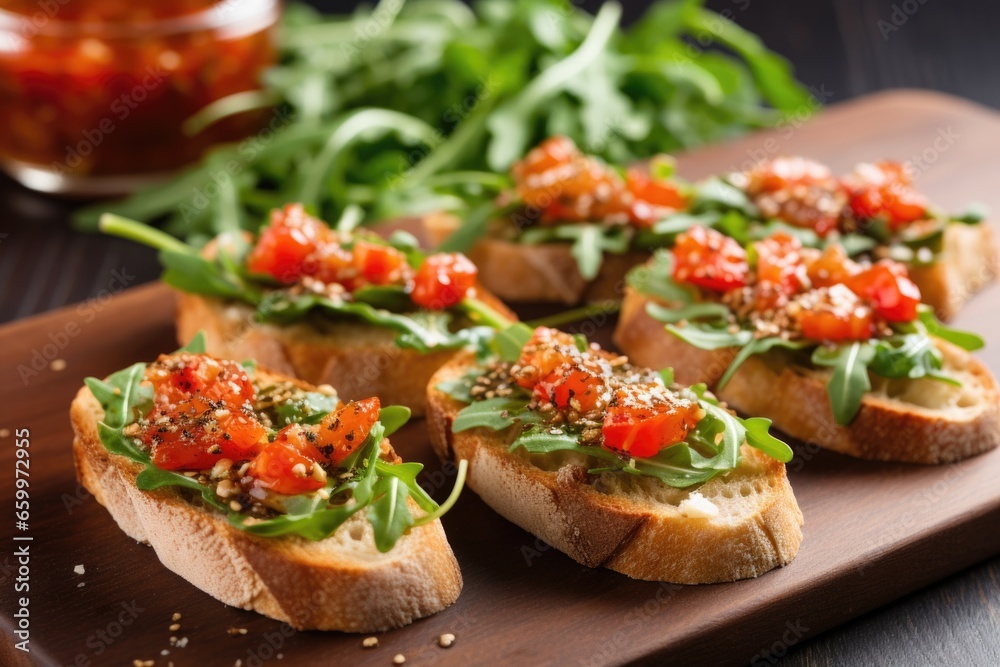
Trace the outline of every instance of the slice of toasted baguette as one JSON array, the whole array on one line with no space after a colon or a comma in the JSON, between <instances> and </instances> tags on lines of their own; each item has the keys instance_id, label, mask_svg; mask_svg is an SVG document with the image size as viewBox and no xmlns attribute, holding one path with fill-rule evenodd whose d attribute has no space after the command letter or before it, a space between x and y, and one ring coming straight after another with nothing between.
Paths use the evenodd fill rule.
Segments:
<instances>
[{"instance_id":1,"label":"slice of toasted baguette","mask_svg":"<svg viewBox=\"0 0 1000 667\"><path fill-rule=\"evenodd\" d=\"M532 245L514 242L495 237L486 237L474 244L467 254L479 269L479 277L484 286L502 300L512 302L555 302L573 305L583 302L596 302L621 299L624 289L626 272L648 260L650 255L648 251L632 250L622 254L605 253L599 273L593 280L587 280L581 275L569 243L548 243ZM424 232L430 243L437 245L457 229L460 220L452 214L435 213L423 217Z\"/></svg>"},{"instance_id":2,"label":"slice of toasted baguette","mask_svg":"<svg viewBox=\"0 0 1000 667\"><path fill-rule=\"evenodd\" d=\"M476 361L465 352L437 371L428 388L429 428L432 443L442 459L469 460L468 485L500 514L588 567L604 566L634 578L690 584L720 582L755 577L791 561L799 549L803 519L786 476L784 465L744 444L739 468L695 489L719 508L716 518L688 518L678 507L694 490L671 488L654 479L605 473L589 477L580 460L523 455L507 451L515 433L475 429L453 434L452 423L462 405L436 388L439 383L465 374Z\"/></svg>"},{"instance_id":3,"label":"slice of toasted baguette","mask_svg":"<svg viewBox=\"0 0 1000 667\"><path fill-rule=\"evenodd\" d=\"M456 600L462 588L462 576L439 520L411 530L386 554L376 550L372 528L359 513L322 542L295 537L265 538L233 528L221 513L194 504L173 487L140 492L134 481L142 466L122 456L110 453L99 440L97 425L104 411L86 386L79 391L70 409L74 433L73 450L78 478L130 538L151 545L164 566L223 603L262 614L300 629L370 632L401 626L446 608ZM412 504L415 516L422 511ZM266 379L270 374L257 370Z\"/></svg>"},{"instance_id":4,"label":"slice of toasted baguette","mask_svg":"<svg viewBox=\"0 0 1000 667\"><path fill-rule=\"evenodd\" d=\"M782 350L753 356L743 363L724 388L712 390L738 412L770 418L776 428L797 439L838 452L865 459L932 464L957 461L995 448L1000 442L1000 390L990 370L973 355L944 341L934 340L943 355L944 370L962 382L961 388L930 379L898 380L873 379L873 390L863 397L860 411L847 427L836 424L825 388L833 371L790 364ZM693 347L666 331L663 324L645 312L650 299L630 289L624 301L614 339L617 346L638 364L674 368L679 383L704 382L713 389L737 352L734 347L708 351Z\"/></svg>"},{"instance_id":5,"label":"slice of toasted baguette","mask_svg":"<svg viewBox=\"0 0 1000 667\"><path fill-rule=\"evenodd\" d=\"M395 343L398 334L394 331L360 322L336 321L317 316L289 325L262 324L254 321L252 308L244 304L179 292L176 315L177 337L183 345L202 329L205 333L207 352L218 357L233 359L256 359L263 367L316 384L331 384L344 401L379 396L384 405L406 405L418 418L426 412L426 384L433 372L454 354L454 349L425 354L412 350L399 348ZM517 317L490 294L480 289L479 298L512 320Z\"/></svg>"},{"instance_id":6,"label":"slice of toasted baguette","mask_svg":"<svg viewBox=\"0 0 1000 667\"><path fill-rule=\"evenodd\" d=\"M932 306L940 318L946 321L952 319L972 296L1000 274L1000 261L991 226L984 222L977 225L951 224L945 229L942 250L937 261L927 265L909 265L910 276L921 290L923 302Z\"/></svg>"}]
</instances>

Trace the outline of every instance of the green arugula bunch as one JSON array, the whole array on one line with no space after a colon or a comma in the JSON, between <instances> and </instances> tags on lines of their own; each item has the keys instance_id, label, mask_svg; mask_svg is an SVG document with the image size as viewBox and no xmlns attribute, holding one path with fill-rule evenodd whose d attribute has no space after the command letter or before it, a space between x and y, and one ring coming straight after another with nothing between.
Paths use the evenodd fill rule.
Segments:
<instances>
[{"instance_id":1,"label":"green arugula bunch","mask_svg":"<svg viewBox=\"0 0 1000 667\"><path fill-rule=\"evenodd\" d=\"M809 113L819 105L793 77L788 63L731 20L703 7L703 0L660 0L629 29L620 29L621 5L608 1L594 16L562 0L479 0L470 7L459 0L383 1L347 15L324 16L301 4L288 5L278 35L279 63L265 74L262 90L240 93L215 102L187 121L184 127L193 134L232 114L276 108L270 127L255 137L216 149L168 183L145 189L113 207L113 213L145 221L166 217L166 230L198 246L226 228L220 222L228 217L253 232L266 211L289 202L302 202L321 218L333 220L356 217L377 220L441 209L467 211L470 203L491 198L505 183L496 176L545 137L560 134L615 163L626 163L732 137L777 123L784 115ZM93 230L103 206L81 211L78 224Z\"/></svg>"},{"instance_id":2,"label":"green arugula bunch","mask_svg":"<svg viewBox=\"0 0 1000 667\"><path fill-rule=\"evenodd\" d=\"M892 336L832 345L804 339L786 339L779 336L756 337L749 329L733 327L735 316L726 305L716 302L699 301L696 288L673 282L673 256L665 250L655 254L651 263L633 270L628 277L628 284L639 292L671 305L666 307L656 303L646 304L649 316L666 324L667 331L689 344L703 350L738 348L737 354L717 384L717 389L724 388L736 371L750 357L778 349L788 350L801 364L833 368L827 388L833 413L838 424L848 425L858 413L863 395L872 389L869 374L889 379L909 379L928 378L957 385L958 381L944 372L942 356L931 337L940 338L969 351L980 349L984 343L979 336L947 327L938 321L931 308L920 305L917 321L894 324Z\"/></svg>"},{"instance_id":3,"label":"green arugula bunch","mask_svg":"<svg viewBox=\"0 0 1000 667\"><path fill-rule=\"evenodd\" d=\"M415 462L392 464L380 459L380 445L383 439L403 426L409 418L410 409L400 406L385 406L365 441L341 466L352 474L348 477L329 476L327 486L330 500L326 500L314 493L288 497L284 505L285 513L269 519L249 521L247 515L232 511L227 503L216 495L214 486L202 484L188 476L156 467L148 455L123 430L152 409L152 387L142 384L147 364L138 363L111 375L105 380L89 377L84 381L104 410L104 420L98 424L99 437L109 452L123 456L143 466L135 481L137 488L145 492L172 486L182 490L209 507L226 514L231 526L262 536L296 535L311 540L323 540L354 515L362 510L373 528L377 549L382 552L388 552L406 531L439 518L455 503L463 485L467 464L461 461L455 487L445 503L439 506L416 481L423 465ZM281 423L317 423L336 406L335 398L309 391L298 402L274 407ZM204 353L204 337L200 334L179 352ZM415 518L406 502L411 497L426 514Z\"/></svg>"},{"instance_id":4,"label":"green arugula bunch","mask_svg":"<svg viewBox=\"0 0 1000 667\"><path fill-rule=\"evenodd\" d=\"M522 389L508 397L478 400L470 393L476 377L482 374L484 368L476 368L463 377L438 385L438 389L460 402L468 404L456 415L452 430L457 433L476 428L498 431L517 430L509 451L521 449L532 454L546 454L559 451L577 452L599 462L588 471L593 474L610 472L653 477L672 487L685 488L702 483L739 466L741 460L740 447L745 442L783 463L792 459L792 449L769 433L770 421L762 418L740 419L722 407L703 385L677 390L697 401L706 414L683 442L664 448L656 456L647 458L625 458L600 446L580 444L580 432L572 426L561 425L557 427L545 424L542 414L527 408L531 397ZM492 354L482 359L484 365L497 360L510 363L516 362L524 345L531 337L532 328L524 324L517 324L498 334L492 343ZM659 374L666 387L673 386L673 372L667 368ZM577 344L582 351L588 348L586 339L578 335Z\"/></svg>"},{"instance_id":5,"label":"green arugula bunch","mask_svg":"<svg viewBox=\"0 0 1000 667\"><path fill-rule=\"evenodd\" d=\"M497 329L510 323L505 317L474 297L468 297L452 309L437 311L418 309L402 286L365 286L353 292L350 300L338 300L312 293L290 294L264 276L248 274L245 260L249 249L242 232L224 233L218 239L217 251L213 259L206 258L195 248L161 231L136 221L106 213L101 222L100 230L159 249L159 259L164 268L162 281L183 292L239 301L254 308L256 321L286 324L302 320L313 313L336 319L361 321L397 332L397 345L423 353L469 346L478 346ZM404 253L412 266L418 267L425 257L413 235L399 231L385 241L371 234L365 236L369 241L388 244ZM457 317L480 324L476 326L458 327Z\"/></svg>"}]
</instances>

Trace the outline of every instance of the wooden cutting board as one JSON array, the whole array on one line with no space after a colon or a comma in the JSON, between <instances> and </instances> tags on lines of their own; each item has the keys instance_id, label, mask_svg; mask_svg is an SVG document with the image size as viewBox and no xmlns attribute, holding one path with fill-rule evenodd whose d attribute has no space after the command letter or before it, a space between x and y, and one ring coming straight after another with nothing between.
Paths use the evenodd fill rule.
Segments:
<instances>
[{"instance_id":1,"label":"wooden cutting board","mask_svg":"<svg viewBox=\"0 0 1000 667\"><path fill-rule=\"evenodd\" d=\"M394 654L405 654L407 665L577 664L600 665L645 662L768 664L796 643L1000 551L1000 451L955 465L928 467L868 463L799 447L789 475L806 519L805 540L796 561L756 580L721 585L689 587L634 581L611 571L586 569L501 518L469 491L443 521L466 580L459 602L439 615L379 636L379 648L363 649L360 635L295 631L256 614L226 607L163 568L152 550L127 538L75 480L70 453L71 431L66 408L84 376L105 374L174 347L171 294L157 284L131 290L110 300L74 307L0 327L0 506L4 507L0 561L0 619L4 627L0 664L17 664L29 657L12 648L17 600L15 547L30 544L30 658L38 664L129 665L136 659L176 665L391 665ZM683 156L680 171L691 178L739 166L745 161L782 153L803 153L847 170L856 161L886 157L923 160L918 185L942 205L956 210L977 199L1000 211L1000 191L995 182L1000 152L1000 115L959 100L922 92L891 92L832 107L813 120ZM985 334L989 344L982 356L995 371L1000 370L1000 285L976 297L956 323ZM20 428L30 430L30 515L28 541L14 542L14 436ZM452 483L432 456L419 421L393 439L405 457L427 463L427 478L442 496ZM438 648L435 640L444 632L458 637L452 649ZM179 631L168 630L174 612L182 614ZM187 639L184 648L170 647L170 636ZM246 634L228 635L228 628L246 628Z\"/></svg>"}]
</instances>

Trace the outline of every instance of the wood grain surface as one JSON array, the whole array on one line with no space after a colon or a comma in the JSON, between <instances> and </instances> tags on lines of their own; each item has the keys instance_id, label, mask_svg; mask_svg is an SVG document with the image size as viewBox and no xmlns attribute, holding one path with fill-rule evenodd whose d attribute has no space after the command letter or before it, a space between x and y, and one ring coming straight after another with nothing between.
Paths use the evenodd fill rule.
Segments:
<instances>
[{"instance_id":1,"label":"wood grain surface","mask_svg":"<svg viewBox=\"0 0 1000 667\"><path fill-rule=\"evenodd\" d=\"M150 549L125 538L107 514L78 487L72 472L67 404L85 375L102 375L172 347L171 297L163 287L153 286L8 325L0 331L0 428L11 431L0 438L0 470L12 476L12 434L21 427L30 429L32 458L31 581L32 656L42 664L131 664L132 659L155 660L157 665L274 664L327 664L344 661L387 666L398 652L411 664L618 664L637 662L771 664L804 639L1000 552L1000 451L952 466L926 467L864 463L821 451L800 450L789 472L807 523L800 557L789 566L753 581L705 587L681 587L634 581L610 572L583 568L500 518L468 492L444 522L467 581L463 595L453 608L407 628L381 635L379 649L364 650L359 636L295 632L255 614L227 608L163 569ZM973 105L925 93L894 93L836 107L813 121L683 157L680 170L693 177L736 166L760 153L804 152L846 169L856 160L885 156L905 158L933 149L938 152L920 176L920 186L945 207L958 208L977 198L1000 210L1000 196L989 173L1000 147L1000 122L994 114ZM983 355L992 368L1000 370L1000 335L997 307L1000 291L996 285L972 302L957 323L983 332L990 343ZM431 457L418 421L398 437L403 455L428 463L428 479L441 494L451 483ZM13 621L13 548L0 550L0 620L9 632ZM995 601L996 570L986 570L982 595ZM434 640L446 631L459 637L452 649L438 649ZM46 364L52 348L67 366L55 371ZM10 546L13 523L9 512L0 539ZM37 353L43 358L37 376L25 371ZM11 507L12 485L4 484L0 504ZM168 630L174 611L183 614L180 631ZM185 648L170 648L170 635L189 639ZM6 643L0 654L5 665L16 656ZM229 627L247 628L247 635L228 636ZM938 139L943 132L953 140L946 147ZM73 574L77 563L86 566L85 575Z\"/></svg>"}]
</instances>

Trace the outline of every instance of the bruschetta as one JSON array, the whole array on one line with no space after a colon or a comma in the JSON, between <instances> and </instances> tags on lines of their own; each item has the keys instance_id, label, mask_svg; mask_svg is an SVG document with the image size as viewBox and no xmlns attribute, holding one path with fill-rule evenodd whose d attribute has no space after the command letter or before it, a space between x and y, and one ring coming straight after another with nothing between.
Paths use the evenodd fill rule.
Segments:
<instances>
[{"instance_id":1,"label":"bruschetta","mask_svg":"<svg viewBox=\"0 0 1000 667\"><path fill-rule=\"evenodd\" d=\"M1000 393L991 371L969 353L984 344L978 336L945 327L921 300L921 293L903 265L887 258L874 263L853 261L841 246L832 243L822 251L803 247L796 237L780 231L747 247L712 229L696 227L679 235L672 251L661 251L648 265L633 270L615 334L616 344L640 364L672 364L680 381L707 384L720 398L739 411L772 419L775 427L800 440L859 458L932 464L961 460L1000 445Z\"/></svg>"},{"instance_id":2,"label":"bruschetta","mask_svg":"<svg viewBox=\"0 0 1000 667\"><path fill-rule=\"evenodd\" d=\"M784 471L792 450L769 434L767 419L739 420L702 389L676 386L669 373L633 366L625 356L602 350L582 338L550 329L517 325L497 335L490 358L462 352L436 373L428 387L429 425L432 443L443 460L469 460L468 485L497 512L585 566L609 568L634 578L688 584L720 582L755 577L793 560L799 548L803 519Z\"/></svg>"},{"instance_id":3,"label":"bruschetta","mask_svg":"<svg viewBox=\"0 0 1000 667\"><path fill-rule=\"evenodd\" d=\"M915 187L904 165L888 161L858 165L850 175L838 177L822 164L800 157L781 157L759 163L750 170L688 184L674 177L670 159L662 156L651 160L648 169L618 169L586 155L565 138L553 137L534 149L512 169L510 190L498 202L495 215L483 224L476 218L463 223L452 215L434 214L424 219L429 235L450 250L465 250L481 270L481 281L506 301L604 301L622 296L625 272L648 259L651 250L671 246L678 233L696 225L714 228L742 242L762 238L777 228L787 228L808 246L819 248L838 241L855 258L874 261L890 257L905 264L930 305L946 320L954 316L968 298L997 276L998 253L991 229L978 213L951 216L933 207ZM508 281L514 271L522 280Z\"/></svg>"},{"instance_id":4,"label":"bruschetta","mask_svg":"<svg viewBox=\"0 0 1000 667\"><path fill-rule=\"evenodd\" d=\"M101 221L102 230L157 247L165 269L163 280L179 292L176 318L178 341L189 340L196 332L205 331L208 352L224 358L255 358L264 367L317 384L334 386L345 400L377 395L387 403L405 405L417 416L424 414L427 380L458 349L471 344L517 318L477 283L477 268L461 253L424 255L411 235L399 232L386 240L367 231L338 231L306 213L300 205L289 205L272 213L270 222L255 239L241 233L224 235L198 250L143 224L109 215Z\"/></svg>"},{"instance_id":5,"label":"bruschetta","mask_svg":"<svg viewBox=\"0 0 1000 667\"><path fill-rule=\"evenodd\" d=\"M186 349L114 373L105 379L88 378L72 403L73 450L78 478L129 537L152 546L164 566L223 603L257 612L300 629L368 632L401 626L450 606L461 592L462 577L439 520L455 497L439 507L415 481L421 465L400 462L387 437L409 417L405 407L382 407L377 397L342 404L334 393L260 368L204 355L200 338Z\"/></svg>"}]
</instances>

